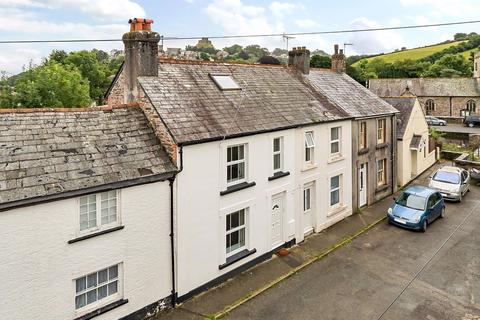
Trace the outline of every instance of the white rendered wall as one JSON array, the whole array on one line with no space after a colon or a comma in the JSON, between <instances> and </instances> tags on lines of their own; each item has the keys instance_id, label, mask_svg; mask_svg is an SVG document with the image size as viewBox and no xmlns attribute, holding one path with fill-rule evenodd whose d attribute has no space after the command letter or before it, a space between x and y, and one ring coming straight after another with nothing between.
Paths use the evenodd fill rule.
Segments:
<instances>
[{"instance_id":1,"label":"white rendered wall","mask_svg":"<svg viewBox=\"0 0 480 320\"><path fill-rule=\"evenodd\" d=\"M183 147L183 170L177 177L176 183L177 229L176 241L177 269L177 286L179 297L267 252L272 251L271 230L271 197L283 192L285 204L283 220L283 242L294 239L298 242L303 240L302 188L304 183L316 180L316 193L317 205L315 213L315 231L319 231L351 214L351 121L337 122L281 131L188 146ZM225 216L230 213L249 206L247 237L247 250L257 249L256 253L245 258L224 269L218 267L226 262L225 235ZM255 186L220 197L220 191L226 190L226 146L248 143L248 159L247 182L256 182ZM291 175L271 181L267 178L273 175L272 161L272 144L275 137L283 137L284 171L289 171ZM343 204L341 210L330 210L329 205L329 177L335 174L342 174ZM315 152L316 166L303 172L304 140L304 131L315 131L316 145ZM329 133L332 126L342 126L342 159L329 164Z\"/></svg>"},{"instance_id":2,"label":"white rendered wall","mask_svg":"<svg viewBox=\"0 0 480 320\"><path fill-rule=\"evenodd\" d=\"M0 212L0 272L3 276L0 288L0 319L72 319L82 314L75 312L74 302L75 292L74 279L118 263L123 262L123 298L130 302L95 318L102 319L117 319L140 309L169 295L171 290L170 229L170 194L168 181L149 184L127 188L120 191L120 211L124 229L71 244L66 242L76 237L78 226L78 198L63 200Z\"/></svg>"}]
</instances>

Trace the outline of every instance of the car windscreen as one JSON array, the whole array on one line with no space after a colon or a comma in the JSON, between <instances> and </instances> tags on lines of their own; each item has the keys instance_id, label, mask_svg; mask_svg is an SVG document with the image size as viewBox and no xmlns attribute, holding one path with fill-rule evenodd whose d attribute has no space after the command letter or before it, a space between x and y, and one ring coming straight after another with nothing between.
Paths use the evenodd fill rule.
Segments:
<instances>
[{"instance_id":1,"label":"car windscreen","mask_svg":"<svg viewBox=\"0 0 480 320\"><path fill-rule=\"evenodd\" d=\"M437 171L433 177L432 179L435 181L453 184L459 184L460 182L460 176L458 173L452 172L441 171Z\"/></svg>"},{"instance_id":2,"label":"car windscreen","mask_svg":"<svg viewBox=\"0 0 480 320\"><path fill-rule=\"evenodd\" d=\"M413 209L418 210L424 210L425 208L426 198L416 195L405 192L403 192L400 196L395 202L399 205Z\"/></svg>"}]
</instances>

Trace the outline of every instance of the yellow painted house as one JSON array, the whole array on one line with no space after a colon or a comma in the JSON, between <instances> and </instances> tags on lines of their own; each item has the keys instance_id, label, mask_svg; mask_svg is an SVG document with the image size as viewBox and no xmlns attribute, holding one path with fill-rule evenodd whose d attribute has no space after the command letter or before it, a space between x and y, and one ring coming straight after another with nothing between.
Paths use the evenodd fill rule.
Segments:
<instances>
[{"instance_id":1,"label":"yellow painted house","mask_svg":"<svg viewBox=\"0 0 480 320\"><path fill-rule=\"evenodd\" d=\"M397 116L397 183L398 187L404 186L431 166L436 162L437 156L435 145L429 141L428 127L424 113L418 100L416 97L393 97L383 99L401 112Z\"/></svg>"}]
</instances>

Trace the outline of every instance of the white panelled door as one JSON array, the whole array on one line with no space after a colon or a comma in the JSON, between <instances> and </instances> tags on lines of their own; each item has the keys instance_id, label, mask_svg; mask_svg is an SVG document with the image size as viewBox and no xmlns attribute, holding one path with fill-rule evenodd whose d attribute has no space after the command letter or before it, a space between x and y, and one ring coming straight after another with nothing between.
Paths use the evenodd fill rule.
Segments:
<instances>
[{"instance_id":1,"label":"white panelled door","mask_svg":"<svg viewBox=\"0 0 480 320\"><path fill-rule=\"evenodd\" d=\"M272 248L275 248L283 244L284 240L283 239L283 223L284 201L284 193L272 197L271 208L271 240Z\"/></svg>"},{"instance_id":2,"label":"white panelled door","mask_svg":"<svg viewBox=\"0 0 480 320\"><path fill-rule=\"evenodd\" d=\"M366 165L367 164L364 163L360 164L358 181L359 193L359 207L364 207L367 203L367 188L366 173L367 175L366 169Z\"/></svg>"}]
</instances>

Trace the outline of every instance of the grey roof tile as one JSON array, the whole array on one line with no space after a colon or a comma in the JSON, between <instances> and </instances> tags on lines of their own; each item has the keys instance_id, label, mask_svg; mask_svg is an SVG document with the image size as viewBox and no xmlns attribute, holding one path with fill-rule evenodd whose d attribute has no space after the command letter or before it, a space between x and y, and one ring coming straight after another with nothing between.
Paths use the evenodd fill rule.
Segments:
<instances>
[{"instance_id":1,"label":"grey roof tile","mask_svg":"<svg viewBox=\"0 0 480 320\"><path fill-rule=\"evenodd\" d=\"M427 97L453 96L468 97L480 96L480 80L473 78L397 78L395 79L373 79L369 80L369 89L380 97L394 97L403 95L407 89L416 96Z\"/></svg>"},{"instance_id":2,"label":"grey roof tile","mask_svg":"<svg viewBox=\"0 0 480 320\"><path fill-rule=\"evenodd\" d=\"M384 98L385 101L394 107L400 112L397 117L397 139L403 138L410 116L414 106L417 99L414 97L393 97L389 98Z\"/></svg>"},{"instance_id":3,"label":"grey roof tile","mask_svg":"<svg viewBox=\"0 0 480 320\"><path fill-rule=\"evenodd\" d=\"M137 107L125 107L108 110L99 110L76 112L72 111L0 112L0 182L0 205L27 199L44 197L114 183L165 173L170 173L176 170L151 129L143 112ZM147 148L145 142L150 143Z\"/></svg>"}]
</instances>

